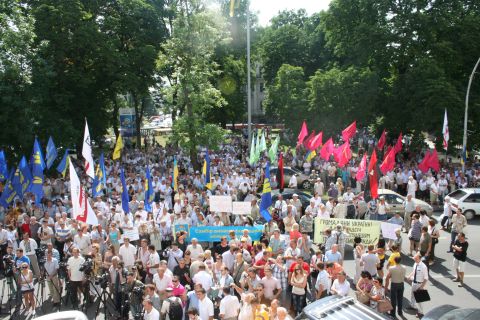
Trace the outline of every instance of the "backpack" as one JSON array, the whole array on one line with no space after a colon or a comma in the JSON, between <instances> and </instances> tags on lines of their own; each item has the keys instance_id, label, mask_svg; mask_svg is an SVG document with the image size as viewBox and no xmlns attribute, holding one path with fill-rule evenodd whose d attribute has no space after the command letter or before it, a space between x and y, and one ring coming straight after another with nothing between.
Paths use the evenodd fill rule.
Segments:
<instances>
[{"instance_id":1,"label":"backpack","mask_svg":"<svg viewBox=\"0 0 480 320\"><path fill-rule=\"evenodd\" d=\"M169 301L170 305L169 304L168 316L170 320L175 320L184 318L183 317L183 308L179 298L174 299L168 298L167 300Z\"/></svg>"}]
</instances>

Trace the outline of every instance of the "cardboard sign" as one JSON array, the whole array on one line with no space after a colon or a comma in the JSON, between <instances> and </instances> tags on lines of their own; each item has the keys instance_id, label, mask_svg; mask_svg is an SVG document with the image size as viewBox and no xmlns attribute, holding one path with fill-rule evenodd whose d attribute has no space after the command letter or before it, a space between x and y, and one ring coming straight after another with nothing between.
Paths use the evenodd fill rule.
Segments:
<instances>
[{"instance_id":1,"label":"cardboard sign","mask_svg":"<svg viewBox=\"0 0 480 320\"><path fill-rule=\"evenodd\" d=\"M401 226L397 224L394 224L385 222L381 222L381 228L382 234L385 239L390 239L394 240L397 239L397 234L396 236L395 230L400 228L401 230Z\"/></svg>"},{"instance_id":2,"label":"cardboard sign","mask_svg":"<svg viewBox=\"0 0 480 320\"><path fill-rule=\"evenodd\" d=\"M352 245L355 237L360 237L364 245L375 244L378 242L380 235L380 221L352 219L325 219L315 218L315 226L314 243L325 243L324 229L330 228L332 231L336 230L336 226L340 223L343 227L343 230L348 236L346 243Z\"/></svg>"},{"instance_id":3,"label":"cardboard sign","mask_svg":"<svg viewBox=\"0 0 480 320\"><path fill-rule=\"evenodd\" d=\"M240 215L244 214L246 215L250 215L251 211L251 203L249 202L243 202L236 201L232 202L232 213L235 215Z\"/></svg>"},{"instance_id":4,"label":"cardboard sign","mask_svg":"<svg viewBox=\"0 0 480 320\"><path fill-rule=\"evenodd\" d=\"M231 213L232 211L232 197L230 196L210 196L209 201L210 207L210 211L213 212L218 212L218 213L222 212L226 212Z\"/></svg>"}]
</instances>

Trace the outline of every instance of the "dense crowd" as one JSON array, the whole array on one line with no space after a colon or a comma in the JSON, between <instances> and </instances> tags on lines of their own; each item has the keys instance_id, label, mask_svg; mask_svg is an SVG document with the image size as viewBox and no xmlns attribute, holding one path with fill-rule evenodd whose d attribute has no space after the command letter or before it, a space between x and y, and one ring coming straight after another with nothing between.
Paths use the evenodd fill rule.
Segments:
<instances>
[{"instance_id":1,"label":"dense crowd","mask_svg":"<svg viewBox=\"0 0 480 320\"><path fill-rule=\"evenodd\" d=\"M417 315L422 318L424 311L415 294L427 288L429 267L435 260L435 245L439 242L439 228L451 230L451 244L458 283L462 285L468 244L464 232L467 222L461 211L451 206L447 194L457 188L477 184L480 180L480 172L474 165L463 172L457 167L445 163L440 172L422 173L418 168L419 158L411 155L398 156L396 168L380 178L379 188L393 190L406 196L403 214L391 214L390 207L384 198L364 199L365 181L357 181L355 177L361 155L375 148L375 140L361 134L358 143L358 156L341 169L332 161L325 161L317 157L307 162L302 150L284 152L284 165L302 170L312 182L310 205L304 207L297 194L287 200L279 196L270 209L273 219L267 222L258 209L267 158L263 158L253 167L247 164L247 141L235 135L216 152L200 149L196 163L192 163L189 154L173 146L149 146L148 151L124 150L121 161L106 160L107 181L102 196L90 199L99 223L92 226L78 222L73 217L68 176L47 177L43 186L44 198L39 206L31 194L16 200L13 206L1 212L0 246L3 258L2 273L6 276L11 298L16 300L25 312L36 313L35 284L45 279L53 305L69 304L73 307L87 305L104 291L120 316L147 319L196 319L253 320L257 314L266 319L289 319L301 313L306 304L333 294L343 296L351 294L353 287L358 300L381 312L402 315L405 278L412 282L411 307L417 309ZM378 243L366 245L357 237L350 244L348 231L340 225L326 230L321 243L314 243L315 219L358 218L359 201L367 201L367 214L363 218L387 221L398 225L397 239L380 239ZM232 231L217 242L200 242L184 231L175 232L175 225L204 226L250 226L264 224L263 235L259 241L253 241L247 230L240 232ZM251 201L251 214L245 215L209 211L210 195L230 195L234 201ZM443 206L444 213L440 226L415 201L420 198L434 205ZM147 164L152 172L155 195L151 210L145 208L146 168ZM343 269L346 246L353 246L356 273L348 276ZM127 213L122 207L120 171L121 166L125 171L129 200ZM210 157L211 187L207 188L200 168L207 151ZM410 272L403 266L401 252L408 252L415 262ZM174 190L172 182L174 155L179 167L178 190ZM401 231L408 233L409 245L402 243ZM92 181L83 174L82 181L90 190ZM284 184L298 188L295 176ZM139 239L129 239L132 230L138 231ZM276 177L271 175L272 186L279 188ZM76 172L82 172L82 163L78 160Z\"/></svg>"}]
</instances>

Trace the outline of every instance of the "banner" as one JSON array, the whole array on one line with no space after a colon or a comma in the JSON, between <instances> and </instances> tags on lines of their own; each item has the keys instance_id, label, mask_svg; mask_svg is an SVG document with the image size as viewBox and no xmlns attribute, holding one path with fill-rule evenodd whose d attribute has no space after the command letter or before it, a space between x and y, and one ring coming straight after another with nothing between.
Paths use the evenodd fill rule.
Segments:
<instances>
[{"instance_id":1,"label":"banner","mask_svg":"<svg viewBox=\"0 0 480 320\"><path fill-rule=\"evenodd\" d=\"M341 224L343 227L343 231L349 235L346 241L347 244L353 244L354 237L361 237L363 245L375 244L378 242L380 234L380 221L349 219L325 219L315 218L315 226L314 243L325 243L324 229L330 228L332 231L336 229L336 225Z\"/></svg>"},{"instance_id":2,"label":"banner","mask_svg":"<svg viewBox=\"0 0 480 320\"><path fill-rule=\"evenodd\" d=\"M182 231L183 231L187 232L187 236L186 238L188 241L189 237L189 225L187 224L175 224L173 227L173 232L174 240L176 240L176 233Z\"/></svg>"},{"instance_id":3,"label":"banner","mask_svg":"<svg viewBox=\"0 0 480 320\"><path fill-rule=\"evenodd\" d=\"M243 230L247 229L249 231L249 235L253 241L259 241L263 231L263 226L259 225L260 226L223 226L225 227L217 226L206 226L190 227L189 239L196 238L199 240L197 241L209 242L220 241L221 237L226 236L229 240L229 232L233 230L238 238L242 236Z\"/></svg>"},{"instance_id":4,"label":"banner","mask_svg":"<svg viewBox=\"0 0 480 320\"><path fill-rule=\"evenodd\" d=\"M226 212L231 213L232 211L232 197L230 196L210 196L209 199L210 211L213 212Z\"/></svg>"},{"instance_id":5,"label":"banner","mask_svg":"<svg viewBox=\"0 0 480 320\"><path fill-rule=\"evenodd\" d=\"M402 227L401 225L384 222L381 222L381 228L382 234L385 239L390 239L394 240L397 239L397 234L396 236L395 230L396 230Z\"/></svg>"},{"instance_id":6,"label":"banner","mask_svg":"<svg viewBox=\"0 0 480 320\"><path fill-rule=\"evenodd\" d=\"M131 137L135 136L136 130L136 120L135 109L133 108L120 108L119 111L119 119L121 135L124 137Z\"/></svg>"},{"instance_id":7,"label":"banner","mask_svg":"<svg viewBox=\"0 0 480 320\"><path fill-rule=\"evenodd\" d=\"M251 204L249 201L245 202L236 201L232 202L232 213L235 215L240 215L244 214L246 215L250 215L251 211Z\"/></svg>"},{"instance_id":8,"label":"banner","mask_svg":"<svg viewBox=\"0 0 480 320\"><path fill-rule=\"evenodd\" d=\"M124 232L121 238L121 242L123 242L123 238L126 237L128 237L130 241L135 241L140 239L138 229L136 228L131 229L133 230L123 230Z\"/></svg>"}]
</instances>

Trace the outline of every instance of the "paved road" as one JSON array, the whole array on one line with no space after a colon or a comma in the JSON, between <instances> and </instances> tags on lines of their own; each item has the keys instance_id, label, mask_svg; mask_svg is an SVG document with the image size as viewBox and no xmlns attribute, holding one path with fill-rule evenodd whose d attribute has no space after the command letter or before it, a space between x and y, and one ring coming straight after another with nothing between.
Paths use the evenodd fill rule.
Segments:
<instances>
[{"instance_id":1,"label":"paved road","mask_svg":"<svg viewBox=\"0 0 480 320\"><path fill-rule=\"evenodd\" d=\"M469 248L467 252L468 259L465 274L465 284L463 288L459 288L456 282L452 281L454 274L452 271L452 254L447 252L450 241L450 232L441 231L441 236L439 242L436 247L435 254L437 258L435 263L430 270L430 281L427 288L431 297L431 301L424 303L424 311L426 312L437 306L449 304L465 308L479 307L480 295L480 250L475 247L480 241L480 218L475 218L469 222L466 232L469 244ZM407 266L407 274L411 272L413 263L412 258L408 257L409 241L407 235L403 233L403 248L402 263ZM348 275L355 275L355 265L353 259L352 251L351 250L346 253L347 261L343 264ZM410 285L406 283L404 297L404 309L408 304L408 300L410 299L411 289ZM405 310L404 313L407 319L417 319L413 311ZM440 213L434 213L434 216L439 217Z\"/></svg>"},{"instance_id":2,"label":"paved road","mask_svg":"<svg viewBox=\"0 0 480 320\"><path fill-rule=\"evenodd\" d=\"M468 251L468 261L465 278L465 284L463 288L459 288L456 283L452 281L454 274L452 271L452 254L447 252L450 239L450 233L441 231L441 237L439 243L436 247L436 253L437 259L435 264L431 267L430 276L430 281L428 288L432 300L424 304L424 308L425 312L437 306L446 304L450 304L465 308L472 307L478 307L480 299L480 250L476 249L476 244L480 243L480 218L477 218L472 221L470 221L466 231L470 247ZM355 266L351 249L347 249L346 256L345 269L348 275L355 275ZM408 254L408 237L403 233L404 240L403 257L403 262L407 267L407 272L410 272L413 264L413 260L405 254ZM37 316L56 311L52 307L49 301L45 301L42 308L37 308ZM89 319L94 319L98 303L88 308L87 313ZM406 284L404 299L404 307L408 306L408 301L410 297L410 285ZM407 319L416 319L415 313L405 309L404 314ZM3 308L0 319L9 319L8 309ZM102 306L96 319L105 319ZM0 299L2 296L2 291L5 284L2 279L0 282ZM29 318L21 314L14 319L25 319ZM7 299L6 292L3 296L3 306ZM62 307L62 311L70 309L72 307ZM436 218L441 214L435 213ZM48 299L46 293L44 299ZM108 303L110 308L112 303ZM45 292L49 290L45 288Z\"/></svg>"}]
</instances>

